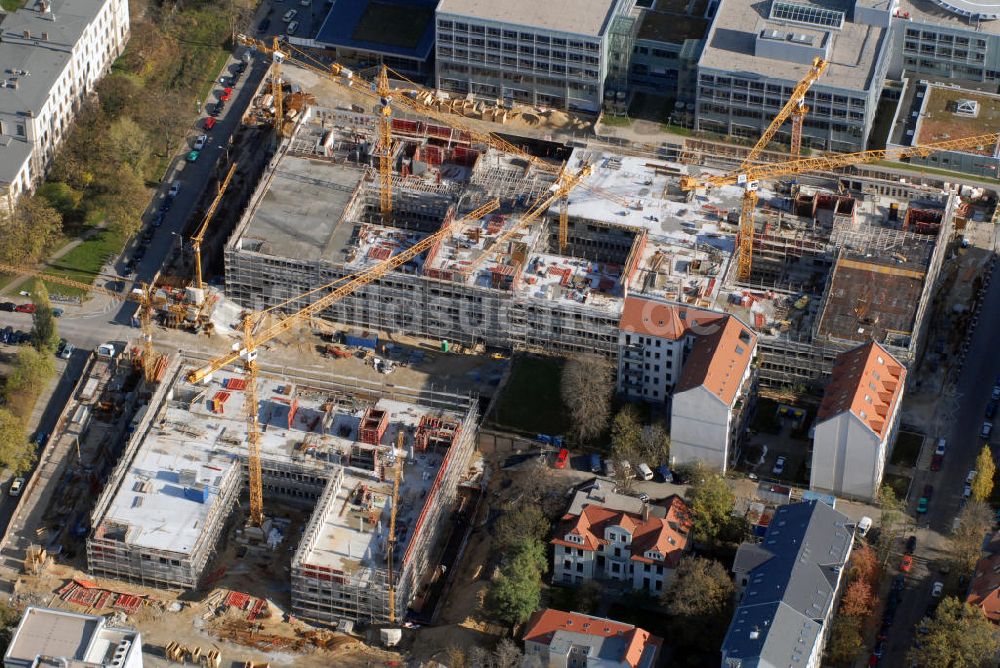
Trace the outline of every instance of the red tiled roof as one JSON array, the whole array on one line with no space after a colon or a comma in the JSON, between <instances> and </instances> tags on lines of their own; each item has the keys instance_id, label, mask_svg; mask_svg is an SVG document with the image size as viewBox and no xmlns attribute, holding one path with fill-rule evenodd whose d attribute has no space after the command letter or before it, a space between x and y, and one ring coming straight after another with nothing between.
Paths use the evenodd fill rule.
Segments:
<instances>
[{"instance_id":1,"label":"red tiled roof","mask_svg":"<svg viewBox=\"0 0 1000 668\"><path fill-rule=\"evenodd\" d=\"M970 584L970 591L965 601L969 604L981 608L987 618L994 622L1000 622L1000 554L993 554L979 560L975 568L975 573Z\"/></svg>"},{"instance_id":2,"label":"red tiled roof","mask_svg":"<svg viewBox=\"0 0 1000 668\"><path fill-rule=\"evenodd\" d=\"M905 368L877 342L870 342L838 355L817 416L817 423L849 411L861 420L880 438L884 437L889 425L889 418L902 396L906 372Z\"/></svg>"},{"instance_id":3,"label":"red tiled roof","mask_svg":"<svg viewBox=\"0 0 1000 668\"><path fill-rule=\"evenodd\" d=\"M645 557L645 552L654 549L664 556L658 561L675 568L687 546L691 527L690 511L686 503L676 495L670 498L665 518L649 517L644 520L641 515L618 511L595 505L586 505L580 515L565 515L555 529L551 544L596 551L599 545L608 543L603 537L607 527L620 526L632 534L632 560L649 563L654 561ZM584 539L583 544L567 541L563 538L568 534L581 535Z\"/></svg>"},{"instance_id":4,"label":"red tiled roof","mask_svg":"<svg viewBox=\"0 0 1000 668\"><path fill-rule=\"evenodd\" d=\"M619 324L619 328L625 332L673 340L677 340L681 338L699 325L705 326L726 318L726 314L713 311L691 308L681 305L671 304L640 297L629 296L625 300Z\"/></svg>"},{"instance_id":5,"label":"red tiled roof","mask_svg":"<svg viewBox=\"0 0 1000 668\"><path fill-rule=\"evenodd\" d=\"M557 631L564 631L606 638L620 635L626 639L626 647L621 660L633 668L637 667L645 649L651 646L658 648L662 645L662 639L652 635L647 631L632 625L579 613L567 612L551 609L536 611L528 621L523 640L548 645Z\"/></svg>"},{"instance_id":6,"label":"red tiled roof","mask_svg":"<svg viewBox=\"0 0 1000 668\"><path fill-rule=\"evenodd\" d=\"M675 392L681 392L702 386L718 397L728 406L732 406L741 386L746 370L751 363L757 340L756 334L736 317L728 316L720 323L715 323L714 331L696 339L691 352L685 361Z\"/></svg>"}]
</instances>

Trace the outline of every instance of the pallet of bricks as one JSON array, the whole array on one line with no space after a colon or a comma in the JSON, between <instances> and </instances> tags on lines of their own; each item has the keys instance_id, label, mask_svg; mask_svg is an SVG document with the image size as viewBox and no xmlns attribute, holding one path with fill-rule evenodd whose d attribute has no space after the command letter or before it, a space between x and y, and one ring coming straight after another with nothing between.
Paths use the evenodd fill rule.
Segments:
<instances>
[{"instance_id":1,"label":"pallet of bricks","mask_svg":"<svg viewBox=\"0 0 1000 668\"><path fill-rule=\"evenodd\" d=\"M247 612L247 619L251 621L268 617L270 614L266 601L261 598L256 598L242 592L230 591L223 600L223 604L231 608L235 608Z\"/></svg>"},{"instance_id":2,"label":"pallet of bricks","mask_svg":"<svg viewBox=\"0 0 1000 668\"><path fill-rule=\"evenodd\" d=\"M87 581L77 580L72 580L59 589L57 593L61 600L90 609L99 610L109 607L133 614L141 607L144 597L138 595L113 592L99 587L95 584Z\"/></svg>"}]
</instances>

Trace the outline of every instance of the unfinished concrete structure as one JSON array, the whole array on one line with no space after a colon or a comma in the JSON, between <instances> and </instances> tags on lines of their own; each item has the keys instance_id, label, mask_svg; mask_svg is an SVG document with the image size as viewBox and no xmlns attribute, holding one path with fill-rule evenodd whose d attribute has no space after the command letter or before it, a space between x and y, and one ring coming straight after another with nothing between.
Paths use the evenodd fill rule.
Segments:
<instances>
[{"instance_id":1,"label":"unfinished concrete structure","mask_svg":"<svg viewBox=\"0 0 1000 668\"><path fill-rule=\"evenodd\" d=\"M476 430L476 403L472 397L378 385L336 376L289 378L264 373L259 384L264 504L276 502L314 509L292 563L292 608L297 616L331 622L344 619L379 623L388 619L387 537L394 467L402 465L394 577L398 620L402 618L428 572L447 523L458 484L468 477ZM92 533L86 542L89 571L154 587L191 589L197 587L227 525L246 478L246 427L242 404L245 381L238 372L219 372L208 384L191 385L184 377L194 363L180 358L169 367L93 512Z\"/></svg>"}]
</instances>

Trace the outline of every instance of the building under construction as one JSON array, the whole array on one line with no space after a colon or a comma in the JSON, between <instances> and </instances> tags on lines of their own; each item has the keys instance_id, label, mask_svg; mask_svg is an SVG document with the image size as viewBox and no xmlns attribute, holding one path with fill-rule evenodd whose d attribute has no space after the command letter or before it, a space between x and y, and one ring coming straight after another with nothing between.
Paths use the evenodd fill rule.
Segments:
<instances>
[{"instance_id":1,"label":"building under construction","mask_svg":"<svg viewBox=\"0 0 1000 668\"><path fill-rule=\"evenodd\" d=\"M419 121L394 119L392 216L381 215L373 117L341 109L307 107L298 117L293 135L282 143L226 248L227 293L246 307L266 308L377 264L445 227L451 232L427 252L337 303L326 316L344 325L460 342L557 353L595 351L616 356L620 313L629 295L652 296L666 301L733 312L760 331L761 383L776 386L821 384L838 352L873 337L909 365L920 349L927 308L957 220L967 214L968 200L946 189L908 185L868 167L865 176L823 175L761 186L750 278L741 282L733 256L742 189L728 186L697 195L680 191L680 175L691 169L676 163L577 147L566 164L570 173L588 164L592 171L568 196L568 232L564 248L559 239L559 202L527 225L518 225L533 201L551 190L556 176L518 157L477 146L460 131ZM471 220L468 214L496 197L500 208Z\"/></svg>"},{"instance_id":2,"label":"building under construction","mask_svg":"<svg viewBox=\"0 0 1000 668\"><path fill-rule=\"evenodd\" d=\"M431 391L382 386L330 375L314 378L294 378L263 373L259 382L262 471L265 503L303 507L312 512L291 563L291 607L296 616L329 622L345 619L368 622L389 621L389 583L395 588L396 619L401 619L417 595L436 575L432 566L442 543L459 486L471 482L477 410L474 398ZM119 463L96 504L87 545L88 568L92 573L158 588L191 589L199 586L229 524L247 477L246 420L243 409L245 380L240 373L222 371L207 383L193 385L184 378L195 362L178 358L170 365L134 432ZM271 546L284 539L279 525L266 521L261 531L242 531ZM401 467L393 542L389 537L395 467ZM395 545L391 576L386 556L391 545Z\"/></svg>"}]
</instances>

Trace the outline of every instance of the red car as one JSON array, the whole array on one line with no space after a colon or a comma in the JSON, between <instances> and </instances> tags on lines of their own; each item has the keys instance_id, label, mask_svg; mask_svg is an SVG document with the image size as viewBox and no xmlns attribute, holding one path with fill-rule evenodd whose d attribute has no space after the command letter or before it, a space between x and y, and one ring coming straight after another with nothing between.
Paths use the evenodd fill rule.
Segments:
<instances>
[{"instance_id":1,"label":"red car","mask_svg":"<svg viewBox=\"0 0 1000 668\"><path fill-rule=\"evenodd\" d=\"M21 304L15 307L16 312L32 314L36 311L34 303L27 303L25 304Z\"/></svg>"},{"instance_id":2,"label":"red car","mask_svg":"<svg viewBox=\"0 0 1000 668\"><path fill-rule=\"evenodd\" d=\"M912 563L913 559L911 555L907 554L903 556L900 564L899 569L902 573L909 573L912 567Z\"/></svg>"},{"instance_id":3,"label":"red car","mask_svg":"<svg viewBox=\"0 0 1000 668\"><path fill-rule=\"evenodd\" d=\"M943 456L935 454L932 457L930 465L930 471L938 471L941 469L943 462Z\"/></svg>"},{"instance_id":4,"label":"red car","mask_svg":"<svg viewBox=\"0 0 1000 668\"><path fill-rule=\"evenodd\" d=\"M558 469L562 469L566 467L568 460L568 450L564 448L559 451L553 467Z\"/></svg>"},{"instance_id":5,"label":"red car","mask_svg":"<svg viewBox=\"0 0 1000 668\"><path fill-rule=\"evenodd\" d=\"M204 122L203 127L207 130L211 130L216 123L216 119L213 117L207 117Z\"/></svg>"},{"instance_id":6,"label":"red car","mask_svg":"<svg viewBox=\"0 0 1000 668\"><path fill-rule=\"evenodd\" d=\"M231 98L233 90L231 87L226 87L223 92L223 94L218 98L222 101L229 101Z\"/></svg>"}]
</instances>

